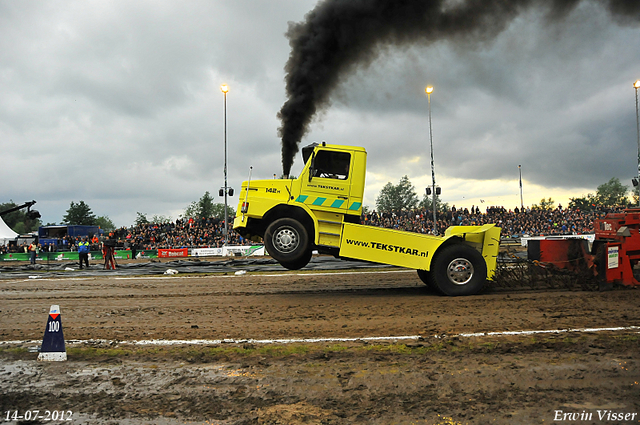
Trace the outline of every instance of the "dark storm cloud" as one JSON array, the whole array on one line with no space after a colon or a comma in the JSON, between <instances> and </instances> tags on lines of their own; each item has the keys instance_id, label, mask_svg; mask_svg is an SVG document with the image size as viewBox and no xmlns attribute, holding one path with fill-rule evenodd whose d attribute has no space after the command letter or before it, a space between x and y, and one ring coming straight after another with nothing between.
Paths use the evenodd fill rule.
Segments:
<instances>
[{"instance_id":1,"label":"dark storm cloud","mask_svg":"<svg viewBox=\"0 0 640 425\"><path fill-rule=\"evenodd\" d=\"M545 7L548 21L561 21L578 5L580 1L552 0L543 1L523 0L501 1L473 0L462 2L448 3L443 0L410 0L406 1L388 0L326 0L306 15L305 21L297 24L291 23L287 34L292 50L285 68L287 75L286 80L287 100L278 115L282 122L281 128L283 173L288 174L299 144L315 114L328 106L332 92L342 79L356 67L368 66L378 56L378 45L404 45L410 43L431 43L438 40L471 41L475 44L484 44L491 41L525 10L531 7ZM629 3L618 0L603 0L599 2L620 22L636 24L640 15L640 10Z\"/></svg>"},{"instance_id":2,"label":"dark storm cloud","mask_svg":"<svg viewBox=\"0 0 640 425\"><path fill-rule=\"evenodd\" d=\"M137 210L160 214L154 205L165 207L168 197L173 203L173 215L207 190L215 193L222 179L222 95L218 87L223 82L231 85L229 100L229 173L232 185L238 187L246 173L242 152L251 151L266 158L277 144L275 106L264 108L268 101L282 102L281 65L286 59L286 39L281 35L287 19L281 13L288 10L289 18L299 19L311 5L298 2L267 3L194 1L184 5L169 1L33 1L13 2L0 0L0 133L3 166L0 175L4 181L29 170L23 177L2 191L3 201L27 196L52 202L61 199L63 205L82 199L92 205L110 198L109 210L95 212L109 215L119 224L130 224ZM41 207L45 221L59 221L63 213L58 207L48 213L46 206ZM254 126L246 129L245 121L250 120Z\"/></svg>"}]
</instances>

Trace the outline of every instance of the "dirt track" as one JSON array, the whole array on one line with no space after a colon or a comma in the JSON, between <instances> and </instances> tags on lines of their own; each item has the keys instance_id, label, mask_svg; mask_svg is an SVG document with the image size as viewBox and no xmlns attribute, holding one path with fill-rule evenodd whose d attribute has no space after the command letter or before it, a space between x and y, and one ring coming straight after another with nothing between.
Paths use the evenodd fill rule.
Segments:
<instances>
[{"instance_id":1,"label":"dirt track","mask_svg":"<svg viewBox=\"0 0 640 425\"><path fill-rule=\"evenodd\" d=\"M640 326L640 290L601 292L494 292L466 298L448 298L429 293L413 271L343 273L273 273L238 276L106 278L1 281L0 341L41 340L50 304L60 304L66 340L237 339L386 337L420 335L422 341L368 342L277 345L225 345L221 347L145 348L108 344L113 349L98 353L85 345L69 345L69 361L62 364L43 364L32 361L38 355L15 348L29 344L5 344L0 360L1 410L54 409L50 398L76 415L72 423L243 423L497 423L506 424L553 423L558 410L592 415L592 420L562 423L640 423L640 415L629 421L599 420L597 410L640 414L640 329L517 336L459 337L463 333Z\"/></svg>"}]
</instances>

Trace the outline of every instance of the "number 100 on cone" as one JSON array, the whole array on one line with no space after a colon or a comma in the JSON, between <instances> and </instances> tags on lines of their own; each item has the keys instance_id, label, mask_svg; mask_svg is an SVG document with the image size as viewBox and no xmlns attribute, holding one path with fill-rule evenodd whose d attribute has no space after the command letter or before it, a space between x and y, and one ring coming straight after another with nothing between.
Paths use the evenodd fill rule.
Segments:
<instances>
[{"instance_id":1,"label":"number 100 on cone","mask_svg":"<svg viewBox=\"0 0 640 425\"><path fill-rule=\"evenodd\" d=\"M60 307L57 305L52 305L48 317L42 344L38 358L39 361L66 361L67 357L61 319Z\"/></svg>"}]
</instances>

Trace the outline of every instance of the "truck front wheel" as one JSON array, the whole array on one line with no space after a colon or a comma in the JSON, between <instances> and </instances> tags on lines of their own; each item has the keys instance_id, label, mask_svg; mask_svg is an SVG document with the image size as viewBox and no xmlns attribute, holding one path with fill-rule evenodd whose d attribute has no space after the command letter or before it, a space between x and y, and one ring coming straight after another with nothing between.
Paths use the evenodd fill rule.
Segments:
<instances>
[{"instance_id":1,"label":"truck front wheel","mask_svg":"<svg viewBox=\"0 0 640 425\"><path fill-rule=\"evenodd\" d=\"M438 252L432 262L431 275L435 285L443 294L451 296L471 295L476 294L481 291L485 283L487 275L487 268L485 260L479 252L470 246L463 244L455 244L444 248Z\"/></svg>"},{"instance_id":2,"label":"truck front wheel","mask_svg":"<svg viewBox=\"0 0 640 425\"><path fill-rule=\"evenodd\" d=\"M298 270L304 267L309 263L312 256L312 251L308 249L308 253L300 259L296 261L292 262L280 262L281 265L286 268L290 270Z\"/></svg>"},{"instance_id":3,"label":"truck front wheel","mask_svg":"<svg viewBox=\"0 0 640 425\"><path fill-rule=\"evenodd\" d=\"M271 223L266 229L264 239L268 253L281 264L292 266L286 268L297 269L304 267L309 261L311 252L308 234L304 226L296 220L289 218L281 218Z\"/></svg>"}]
</instances>

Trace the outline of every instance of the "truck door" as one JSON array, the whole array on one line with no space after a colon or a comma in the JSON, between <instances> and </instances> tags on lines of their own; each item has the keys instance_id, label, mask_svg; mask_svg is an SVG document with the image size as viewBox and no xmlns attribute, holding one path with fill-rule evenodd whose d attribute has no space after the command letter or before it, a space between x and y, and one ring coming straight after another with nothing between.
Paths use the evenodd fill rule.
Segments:
<instances>
[{"instance_id":1,"label":"truck door","mask_svg":"<svg viewBox=\"0 0 640 425\"><path fill-rule=\"evenodd\" d=\"M297 201L304 203L312 209L344 214L350 209L351 173L353 162L352 154L348 152L322 149L316 151L312 157L308 177L303 179L301 195ZM355 209L360 208L359 203Z\"/></svg>"}]
</instances>

